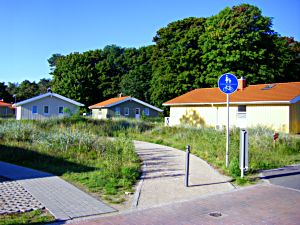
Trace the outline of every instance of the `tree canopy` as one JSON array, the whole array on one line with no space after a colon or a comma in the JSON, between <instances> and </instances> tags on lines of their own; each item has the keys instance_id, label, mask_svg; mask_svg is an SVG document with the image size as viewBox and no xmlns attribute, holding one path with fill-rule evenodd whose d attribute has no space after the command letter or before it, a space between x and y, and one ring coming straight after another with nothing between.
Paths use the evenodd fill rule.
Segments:
<instances>
[{"instance_id":1,"label":"tree canopy","mask_svg":"<svg viewBox=\"0 0 300 225\"><path fill-rule=\"evenodd\" d=\"M121 94L132 96L160 107L162 103L187 92L192 89L206 87L216 87L219 76L230 71L238 77L244 76L249 84L300 81L300 43L290 37L282 37L272 29L272 18L264 16L259 8L248 4L242 4L231 8L227 7L214 16L203 18L192 17L172 22L165 27L159 29L153 39L154 45L137 48L125 48L114 45L107 46L102 49L91 50L83 53L76 52L65 55L54 53L48 60L53 78L51 82L53 91L83 103L87 106ZM51 81L42 79L38 84L25 81L15 87L11 82L7 87L0 86L0 94L7 90L10 95L17 93L19 99L23 99L39 92L45 92L44 88Z\"/></svg>"},{"instance_id":2,"label":"tree canopy","mask_svg":"<svg viewBox=\"0 0 300 225\"><path fill-rule=\"evenodd\" d=\"M4 82L0 83L0 99L2 99L7 102L14 102L15 100L18 102L31 98L38 95L46 93L48 87L51 87L51 81L52 80L43 78L37 84L35 81L31 82L29 80L25 80L20 83L21 84L8 82L7 86Z\"/></svg>"}]
</instances>

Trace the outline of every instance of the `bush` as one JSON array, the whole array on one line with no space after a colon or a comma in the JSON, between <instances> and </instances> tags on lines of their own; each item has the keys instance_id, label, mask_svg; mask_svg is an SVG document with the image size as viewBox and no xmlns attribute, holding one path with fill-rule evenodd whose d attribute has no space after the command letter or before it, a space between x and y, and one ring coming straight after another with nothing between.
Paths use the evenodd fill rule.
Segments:
<instances>
[{"instance_id":1,"label":"bush","mask_svg":"<svg viewBox=\"0 0 300 225\"><path fill-rule=\"evenodd\" d=\"M228 170L229 170L230 175L234 177L238 177L242 174L241 173L239 166L239 160L236 158L234 158L234 159L230 161Z\"/></svg>"}]
</instances>

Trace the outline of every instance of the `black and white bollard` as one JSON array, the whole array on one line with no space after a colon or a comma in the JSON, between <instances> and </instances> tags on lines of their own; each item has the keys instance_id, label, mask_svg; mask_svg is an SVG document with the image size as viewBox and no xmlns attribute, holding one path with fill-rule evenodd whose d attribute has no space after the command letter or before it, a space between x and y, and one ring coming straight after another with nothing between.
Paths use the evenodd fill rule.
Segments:
<instances>
[{"instance_id":1,"label":"black and white bollard","mask_svg":"<svg viewBox=\"0 0 300 225\"><path fill-rule=\"evenodd\" d=\"M185 186L188 187L189 185L189 165L190 151L190 147L188 144L186 147L186 162L185 173L186 171L185 176Z\"/></svg>"},{"instance_id":2,"label":"black and white bollard","mask_svg":"<svg viewBox=\"0 0 300 225\"><path fill-rule=\"evenodd\" d=\"M240 133L240 162L241 176L243 179L245 170L248 170L248 132L245 130L241 130Z\"/></svg>"}]
</instances>

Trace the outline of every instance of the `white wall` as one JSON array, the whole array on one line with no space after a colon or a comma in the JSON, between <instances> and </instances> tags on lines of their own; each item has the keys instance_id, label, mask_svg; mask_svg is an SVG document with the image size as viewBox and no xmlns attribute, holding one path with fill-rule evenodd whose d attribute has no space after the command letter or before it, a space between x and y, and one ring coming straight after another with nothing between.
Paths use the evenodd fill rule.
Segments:
<instances>
[{"instance_id":1,"label":"white wall","mask_svg":"<svg viewBox=\"0 0 300 225\"><path fill-rule=\"evenodd\" d=\"M20 107L20 117L18 117L18 111L17 114L17 119L45 119L53 117L59 117L64 115L58 113L59 107L69 108L71 111L71 113L75 113L78 111L79 107L71 103L55 97L53 96L49 96L44 98L31 102L28 103L18 107L19 108ZM39 111L35 114L32 113L32 108L33 106L37 106L38 110ZM44 114L44 106L48 106L49 108L49 112L48 114Z\"/></svg>"}]
</instances>

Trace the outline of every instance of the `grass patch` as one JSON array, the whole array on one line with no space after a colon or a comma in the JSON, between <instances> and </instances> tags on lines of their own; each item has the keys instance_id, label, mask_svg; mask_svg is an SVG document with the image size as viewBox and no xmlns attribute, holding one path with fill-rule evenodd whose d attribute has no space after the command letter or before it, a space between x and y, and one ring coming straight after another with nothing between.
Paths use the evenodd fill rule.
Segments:
<instances>
[{"instance_id":1,"label":"grass patch","mask_svg":"<svg viewBox=\"0 0 300 225\"><path fill-rule=\"evenodd\" d=\"M103 122L84 120L65 119L61 120L33 121L0 121L0 160L52 173L61 176L65 179L86 189L95 193L102 198L111 199L111 202L123 202L125 191L131 191L134 184L139 177L140 161L135 152L132 140L121 136L113 140L106 138L109 133L113 133L118 130L124 132L129 129L139 129L140 127L128 122Z\"/></svg>"},{"instance_id":2,"label":"grass patch","mask_svg":"<svg viewBox=\"0 0 300 225\"><path fill-rule=\"evenodd\" d=\"M249 137L249 170L244 179L240 179L239 160L239 145L240 133L239 129L231 129L230 154L230 162L229 167L225 169L225 157L226 131L221 131L209 128L175 127L165 127L157 121L131 120L122 119L106 120L92 120L83 118L71 119L62 119L39 121L26 121L0 120L0 160L26 166L53 173L90 191L95 192L98 196L111 202L118 203L124 201L124 191L132 192L132 188L139 176L140 161L134 150L132 139L161 144L184 150L186 145L190 145L192 153L202 158L221 172L234 178L237 185L247 184L252 182L254 174L260 170L276 168L295 163L300 163L300 138L282 133L274 148L272 136L274 131L263 128L248 129ZM106 138L111 136L117 137L113 140Z\"/></svg>"},{"instance_id":3,"label":"grass patch","mask_svg":"<svg viewBox=\"0 0 300 225\"><path fill-rule=\"evenodd\" d=\"M14 225L29 224L33 225L42 224L53 222L55 221L54 217L49 213L45 210L34 210L34 211L22 213L14 214L0 215L0 224L5 225Z\"/></svg>"},{"instance_id":4,"label":"grass patch","mask_svg":"<svg viewBox=\"0 0 300 225\"><path fill-rule=\"evenodd\" d=\"M228 168L225 167L226 139L226 131L219 131L212 128L172 127L158 126L145 132L141 132L131 133L131 137L135 139L161 144L184 150L186 145L191 145L191 152L205 160L214 167L223 173L236 179L237 184L251 183L251 176L261 170L276 168L291 164L300 163L300 139L294 136L282 133L274 148L273 143L273 131L266 128L259 127L250 129L248 129L249 139L249 170L245 179L240 179L239 158L240 130L236 128L231 130L230 139L230 163Z\"/></svg>"}]
</instances>

